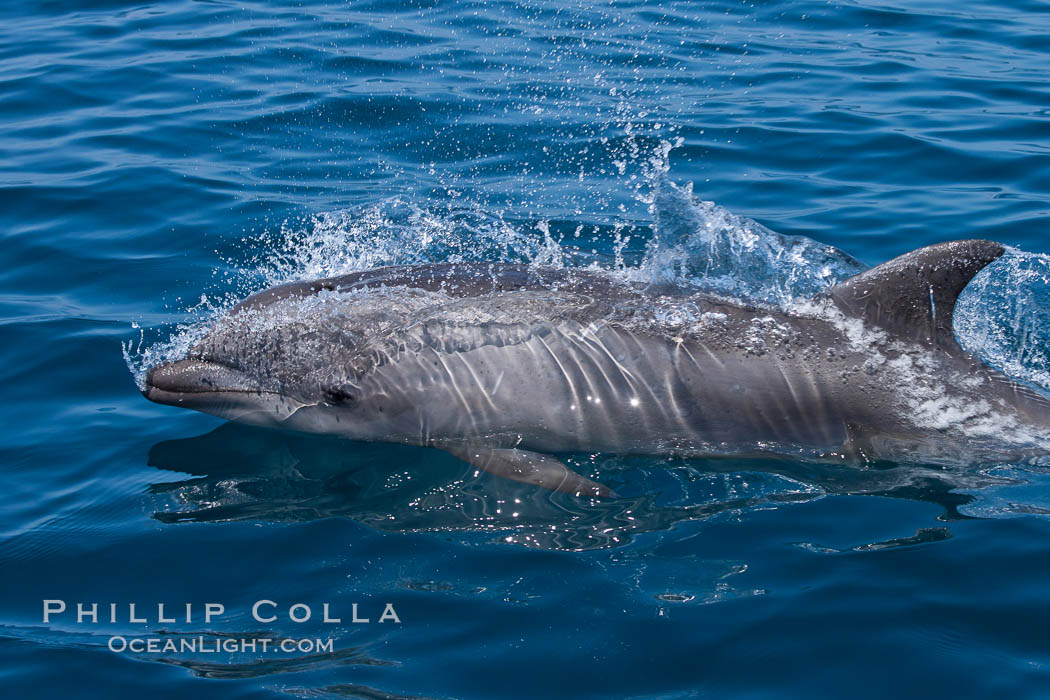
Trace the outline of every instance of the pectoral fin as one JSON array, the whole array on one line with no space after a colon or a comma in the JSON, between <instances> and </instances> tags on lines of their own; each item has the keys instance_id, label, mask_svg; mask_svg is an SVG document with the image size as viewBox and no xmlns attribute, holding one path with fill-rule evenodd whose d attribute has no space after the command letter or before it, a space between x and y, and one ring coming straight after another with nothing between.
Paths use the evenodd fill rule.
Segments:
<instances>
[{"instance_id":1,"label":"pectoral fin","mask_svg":"<svg viewBox=\"0 0 1050 700\"><path fill-rule=\"evenodd\" d=\"M560 492L606 498L615 498L616 494L607 487L580 475L555 458L547 455L518 449L497 449L468 446L443 447L452 455L480 469L496 476Z\"/></svg>"}]
</instances>

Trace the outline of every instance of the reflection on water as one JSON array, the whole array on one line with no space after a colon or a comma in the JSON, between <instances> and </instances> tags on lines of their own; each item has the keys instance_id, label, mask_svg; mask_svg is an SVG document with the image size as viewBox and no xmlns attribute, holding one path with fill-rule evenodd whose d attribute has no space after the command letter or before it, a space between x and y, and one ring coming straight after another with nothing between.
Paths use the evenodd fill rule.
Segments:
<instances>
[{"instance_id":1,"label":"reflection on water","mask_svg":"<svg viewBox=\"0 0 1050 700\"><path fill-rule=\"evenodd\" d=\"M365 686L354 684L338 684L323 687L318 689L296 688L290 688L287 692L295 697L302 697L307 698L316 697L352 698L356 700L427 700L423 696L413 695L394 694Z\"/></svg>"},{"instance_id":2,"label":"reflection on water","mask_svg":"<svg viewBox=\"0 0 1050 700\"><path fill-rule=\"evenodd\" d=\"M578 471L613 487L622 497L611 500L581 499L487 476L443 452L422 448L363 443L256 428L227 423L202 436L159 442L149 452L149 465L194 476L155 484L151 491L172 498L154 517L163 522L300 521L343 516L383 531L460 531L491 532L501 540L544 549L579 550L621 546L640 533L668 530L680 523L819 498L827 494L871 494L936 503L943 508L942 521L963 518L958 509L974 501L974 494L957 492L1002 483L1005 479L982 472L890 465L858 466L817 464L785 459L745 458L689 461L649 457L580 456L566 460ZM874 543L865 547L893 546L946 538L946 531L935 528L895 543Z\"/></svg>"},{"instance_id":3,"label":"reflection on water","mask_svg":"<svg viewBox=\"0 0 1050 700\"><path fill-rule=\"evenodd\" d=\"M359 665L376 666L389 666L393 663L372 658L355 646L333 651L279 659L253 659L243 662L234 662L227 659L220 661L206 661L199 658L160 658L156 661L186 668L199 677L221 679L249 678L287 673L296 673L306 670L319 670L326 667Z\"/></svg>"}]
</instances>

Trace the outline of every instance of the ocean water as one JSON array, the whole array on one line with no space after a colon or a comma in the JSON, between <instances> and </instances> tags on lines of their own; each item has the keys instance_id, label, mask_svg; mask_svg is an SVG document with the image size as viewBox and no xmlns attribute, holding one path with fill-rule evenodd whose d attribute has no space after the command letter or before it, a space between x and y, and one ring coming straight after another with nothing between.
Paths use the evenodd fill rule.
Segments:
<instances>
[{"instance_id":1,"label":"ocean water","mask_svg":"<svg viewBox=\"0 0 1050 700\"><path fill-rule=\"evenodd\" d=\"M1050 388L1050 86L1050 7L1044 2L626 2L603 6L579 2L127 3L66 1L8 4L0 10L0 386L0 482L0 684L13 697L651 698L1048 697L1050 671L1050 473L1035 466L821 468L787 459L691 461L595 454L567 455L572 466L611 485L624 497L597 503L493 479L438 451L267 432L147 402L135 386L144 363L173 351L223 307L270 284L398 263L458 260L512 260L559 266L598 266L649 277L694 280L732 296L790 304L851 273L929 243L976 236L1001 241L1011 252L979 275L960 301L954 324L963 346L1022 381ZM332 640L332 648L301 651L111 651L117 638ZM250 612L257 600L273 601L278 620L259 623ZM99 622L76 621L76 603L100 603ZM65 600L68 610L43 621L44 600ZM205 623L206 603L223 604L226 613ZM289 618L294 604L310 606L310 621ZM400 621L378 621L389 603Z\"/></svg>"}]
</instances>

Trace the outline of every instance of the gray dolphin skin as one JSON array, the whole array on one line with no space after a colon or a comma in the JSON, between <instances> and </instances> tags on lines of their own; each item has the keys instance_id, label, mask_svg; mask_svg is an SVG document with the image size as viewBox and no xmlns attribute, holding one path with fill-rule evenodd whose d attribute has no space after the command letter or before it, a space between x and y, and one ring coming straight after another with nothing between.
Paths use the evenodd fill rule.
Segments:
<instances>
[{"instance_id":1,"label":"gray dolphin skin","mask_svg":"<svg viewBox=\"0 0 1050 700\"><path fill-rule=\"evenodd\" d=\"M593 452L704 456L771 454L862 465L877 460L947 464L1036 459L1050 454L1050 401L964 352L953 337L952 316L957 296L976 273L1004 253L1001 244L970 239L925 247L855 276L789 311L746 305L677 287L635 284L611 273L509 264L438 264L382 268L333 278L276 287L247 298L218 319L184 359L150 368L144 393L151 401L199 410L234 421L362 440L438 447L492 474L564 492L602 497L615 495L606 487L573 472L551 453Z\"/></svg>"}]
</instances>

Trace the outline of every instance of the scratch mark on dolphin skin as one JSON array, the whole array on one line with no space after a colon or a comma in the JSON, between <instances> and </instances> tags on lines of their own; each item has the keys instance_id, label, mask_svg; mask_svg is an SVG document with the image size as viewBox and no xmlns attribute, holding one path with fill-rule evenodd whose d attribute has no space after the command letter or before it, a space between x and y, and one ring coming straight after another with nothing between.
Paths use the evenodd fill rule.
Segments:
<instances>
[{"instance_id":1,"label":"scratch mark on dolphin skin","mask_svg":"<svg viewBox=\"0 0 1050 700\"><path fill-rule=\"evenodd\" d=\"M446 375L452 389L458 397L463 409L461 413L470 416L471 412L471 407L469 402L464 395L456 380L455 376L449 367L446 361L446 357L444 354L435 352L439 365ZM471 423L475 422L471 419Z\"/></svg>"},{"instance_id":2,"label":"scratch mark on dolphin skin","mask_svg":"<svg viewBox=\"0 0 1050 700\"><path fill-rule=\"evenodd\" d=\"M725 372L725 362L711 350L706 342L701 341L693 344L705 352L710 360L715 364L719 372ZM703 374L700 368L700 364L690 351L685 343L676 343L676 351L680 351L686 353L696 368Z\"/></svg>"},{"instance_id":3,"label":"scratch mark on dolphin skin","mask_svg":"<svg viewBox=\"0 0 1050 700\"><path fill-rule=\"evenodd\" d=\"M473 380L479 391L489 406L494 412L498 412L498 408L493 401L492 396L487 390L481 377L478 376L473 367L466 357L466 353L456 353L455 357L460 361ZM476 421L472 415L472 421Z\"/></svg>"},{"instance_id":4,"label":"scratch mark on dolphin skin","mask_svg":"<svg viewBox=\"0 0 1050 700\"><path fill-rule=\"evenodd\" d=\"M666 420L677 420L675 414L676 410L673 404L673 399L669 396L667 401L663 400L654 388L656 381L645 381L641 382L650 398L645 413L647 420L654 409ZM638 363L644 363L644 370L653 370L653 365L649 350L634 333L625 331L619 335L624 343L631 342L636 349L633 354L639 358ZM652 416L649 422L655 422L657 417Z\"/></svg>"},{"instance_id":5,"label":"scratch mark on dolphin skin","mask_svg":"<svg viewBox=\"0 0 1050 700\"><path fill-rule=\"evenodd\" d=\"M566 351L571 357L573 363L579 370L581 378L586 385L584 401L579 405L587 407L586 414L592 428L596 421L602 420L602 428L608 428L608 412L602 404L602 392L598 391L598 386L591 377L590 366L595 364L593 360L585 354L576 352L583 349L572 339L562 332L561 337ZM608 383L608 377L604 378Z\"/></svg>"},{"instance_id":6,"label":"scratch mark on dolphin skin","mask_svg":"<svg viewBox=\"0 0 1050 700\"><path fill-rule=\"evenodd\" d=\"M557 365L565 381L569 388L576 406L582 408L579 393L575 383L561 361L543 338L537 335L533 337L540 343Z\"/></svg>"},{"instance_id":7,"label":"scratch mark on dolphin skin","mask_svg":"<svg viewBox=\"0 0 1050 700\"><path fill-rule=\"evenodd\" d=\"M501 371L495 382L493 387L491 391L491 395L495 395L498 391L503 379L505 375L505 371Z\"/></svg>"},{"instance_id":8,"label":"scratch mark on dolphin skin","mask_svg":"<svg viewBox=\"0 0 1050 700\"><path fill-rule=\"evenodd\" d=\"M589 337L583 337L583 340L600 350L612 363L614 367L618 370L625 381L631 388L632 392L637 393L635 389L635 378L634 373L617 359L609 349L604 341L601 337L596 335Z\"/></svg>"},{"instance_id":9,"label":"scratch mark on dolphin skin","mask_svg":"<svg viewBox=\"0 0 1050 700\"><path fill-rule=\"evenodd\" d=\"M567 337L574 350L578 352L581 356L586 357L602 377L607 388L607 395L611 398L619 399L619 392L615 383L605 370L602 364L587 351L592 347L597 345L593 342L581 335ZM625 376L629 384L631 383L629 376ZM631 385L631 392L635 394L633 385Z\"/></svg>"},{"instance_id":10,"label":"scratch mark on dolphin skin","mask_svg":"<svg viewBox=\"0 0 1050 700\"><path fill-rule=\"evenodd\" d=\"M827 396L827 393L821 390L821 385L814 373L810 371L802 372L800 381L804 383L808 393L806 397L809 401L808 405L808 413L811 417L810 426L817 425L821 435L829 446L834 447L838 440L831 432L834 421L831 419Z\"/></svg>"}]
</instances>

